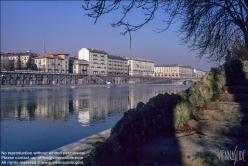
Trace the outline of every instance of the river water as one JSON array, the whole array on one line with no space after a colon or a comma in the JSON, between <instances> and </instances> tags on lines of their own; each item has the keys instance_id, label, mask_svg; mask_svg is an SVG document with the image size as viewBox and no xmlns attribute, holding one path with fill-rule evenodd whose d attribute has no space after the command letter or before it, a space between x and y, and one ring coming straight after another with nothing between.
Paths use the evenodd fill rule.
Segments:
<instances>
[{"instance_id":1,"label":"river water","mask_svg":"<svg viewBox=\"0 0 248 166\"><path fill-rule=\"evenodd\" d=\"M40 151L49 151L79 140L86 137L97 133L112 127L123 115L123 112L136 107L137 103L141 101L145 103L152 97L153 97L160 93L176 93L189 87L188 85L153 85L149 86L135 86L115 88L98 88L94 87L86 89L42 90L40 90L13 92L1 92L1 151L13 152L22 151L27 151L31 152Z\"/></svg>"}]
</instances>

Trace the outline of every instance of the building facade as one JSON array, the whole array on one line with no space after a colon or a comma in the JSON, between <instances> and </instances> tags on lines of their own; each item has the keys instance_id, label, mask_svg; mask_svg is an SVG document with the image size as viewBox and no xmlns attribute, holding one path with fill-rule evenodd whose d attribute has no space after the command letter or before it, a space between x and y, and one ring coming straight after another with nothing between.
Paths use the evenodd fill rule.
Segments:
<instances>
[{"instance_id":1,"label":"building facade","mask_svg":"<svg viewBox=\"0 0 248 166\"><path fill-rule=\"evenodd\" d=\"M78 59L80 60L84 60L88 61L89 65L88 70L88 74L91 75L96 75L107 76L107 55L108 55L105 51L101 50L99 50L91 48L82 48L78 53Z\"/></svg>"},{"instance_id":2,"label":"building facade","mask_svg":"<svg viewBox=\"0 0 248 166\"><path fill-rule=\"evenodd\" d=\"M132 57L126 57L124 58L128 60L129 71L129 75L132 76L150 76L150 77L154 76L154 63L152 61L140 58Z\"/></svg>"},{"instance_id":3,"label":"building facade","mask_svg":"<svg viewBox=\"0 0 248 166\"><path fill-rule=\"evenodd\" d=\"M199 78L203 76L204 76L205 72L201 70L193 68L194 67L188 66L187 66L176 64L167 65L163 64L164 65L155 65L154 68L154 76L157 77L174 78Z\"/></svg>"},{"instance_id":4,"label":"building facade","mask_svg":"<svg viewBox=\"0 0 248 166\"><path fill-rule=\"evenodd\" d=\"M162 65L154 65L154 77L165 77L165 69L163 68L166 68Z\"/></svg>"},{"instance_id":5,"label":"building facade","mask_svg":"<svg viewBox=\"0 0 248 166\"><path fill-rule=\"evenodd\" d=\"M25 69L26 67L27 61L28 63L28 61L30 57L32 62L33 61L34 63L34 58L38 56L38 55L32 52L30 51L32 50L28 50L27 52L10 53L6 53L5 56L7 56L9 60L10 63L14 63L14 68L19 70ZM19 63L21 64L18 64L18 61L20 57L20 61ZM20 65L20 68L18 69L18 65Z\"/></svg>"},{"instance_id":6,"label":"building facade","mask_svg":"<svg viewBox=\"0 0 248 166\"><path fill-rule=\"evenodd\" d=\"M200 69L195 69L195 76L196 78L200 78L204 76L206 72Z\"/></svg>"},{"instance_id":7,"label":"building facade","mask_svg":"<svg viewBox=\"0 0 248 166\"><path fill-rule=\"evenodd\" d=\"M37 66L38 70L46 72L61 73L68 73L69 71L69 55L68 53L63 51L64 52L59 52L58 54L52 53L46 53L36 57L35 59L35 63Z\"/></svg>"},{"instance_id":8,"label":"building facade","mask_svg":"<svg viewBox=\"0 0 248 166\"><path fill-rule=\"evenodd\" d=\"M3 52L0 52L0 59L1 57L0 62L1 62L0 71L9 71L14 70L14 60L10 60L7 54Z\"/></svg>"},{"instance_id":9,"label":"building facade","mask_svg":"<svg viewBox=\"0 0 248 166\"><path fill-rule=\"evenodd\" d=\"M71 56L70 55L69 62L69 73L81 74L86 75L88 74L88 68L89 64L88 61L84 60L81 60L77 58L79 57Z\"/></svg>"},{"instance_id":10,"label":"building facade","mask_svg":"<svg viewBox=\"0 0 248 166\"><path fill-rule=\"evenodd\" d=\"M110 76L127 76L128 74L128 62L124 57L111 55L107 55L107 60L108 58L107 65L107 75Z\"/></svg>"}]
</instances>

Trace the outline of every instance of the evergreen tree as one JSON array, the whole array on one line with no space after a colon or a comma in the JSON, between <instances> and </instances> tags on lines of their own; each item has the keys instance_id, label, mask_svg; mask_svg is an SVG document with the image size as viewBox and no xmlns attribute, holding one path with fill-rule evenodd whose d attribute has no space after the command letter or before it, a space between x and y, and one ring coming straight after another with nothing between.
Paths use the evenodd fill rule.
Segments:
<instances>
[{"instance_id":1,"label":"evergreen tree","mask_svg":"<svg viewBox=\"0 0 248 166\"><path fill-rule=\"evenodd\" d=\"M22 68L21 63L21 59L19 55L18 57L16 66L16 70L21 70Z\"/></svg>"},{"instance_id":2,"label":"evergreen tree","mask_svg":"<svg viewBox=\"0 0 248 166\"><path fill-rule=\"evenodd\" d=\"M10 60L9 63L8 69L6 70L14 71L15 69L14 60Z\"/></svg>"},{"instance_id":3,"label":"evergreen tree","mask_svg":"<svg viewBox=\"0 0 248 166\"><path fill-rule=\"evenodd\" d=\"M26 69L28 70L32 70L32 60L30 56L28 60L26 63Z\"/></svg>"},{"instance_id":4,"label":"evergreen tree","mask_svg":"<svg viewBox=\"0 0 248 166\"><path fill-rule=\"evenodd\" d=\"M26 64L26 69L29 70L37 70L37 66L34 62L34 60L30 57L32 56L30 56Z\"/></svg>"}]
</instances>

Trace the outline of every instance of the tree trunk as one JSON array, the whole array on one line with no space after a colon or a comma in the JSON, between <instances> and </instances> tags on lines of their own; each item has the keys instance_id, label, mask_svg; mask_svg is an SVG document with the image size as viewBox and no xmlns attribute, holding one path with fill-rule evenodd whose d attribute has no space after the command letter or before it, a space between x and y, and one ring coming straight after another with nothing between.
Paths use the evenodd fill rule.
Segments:
<instances>
[{"instance_id":1,"label":"tree trunk","mask_svg":"<svg viewBox=\"0 0 248 166\"><path fill-rule=\"evenodd\" d=\"M244 60L248 60L248 31L246 31L245 40L245 48L243 58L244 56Z\"/></svg>"}]
</instances>

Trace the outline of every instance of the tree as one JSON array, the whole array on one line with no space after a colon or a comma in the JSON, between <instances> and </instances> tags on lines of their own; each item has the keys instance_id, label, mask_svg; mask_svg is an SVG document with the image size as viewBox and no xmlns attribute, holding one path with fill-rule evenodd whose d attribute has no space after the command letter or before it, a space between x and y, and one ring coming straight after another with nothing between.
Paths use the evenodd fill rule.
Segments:
<instances>
[{"instance_id":1,"label":"tree","mask_svg":"<svg viewBox=\"0 0 248 166\"><path fill-rule=\"evenodd\" d=\"M16 70L15 69L15 67L14 60L9 60L9 65L7 70L12 71Z\"/></svg>"},{"instance_id":2,"label":"tree","mask_svg":"<svg viewBox=\"0 0 248 166\"><path fill-rule=\"evenodd\" d=\"M27 62L26 63L26 69L29 70L37 70L37 66L34 62L34 61L31 57L30 55L29 58Z\"/></svg>"},{"instance_id":3,"label":"tree","mask_svg":"<svg viewBox=\"0 0 248 166\"><path fill-rule=\"evenodd\" d=\"M156 32L160 33L168 29L170 25L177 21L181 21L181 25L178 31L181 37L182 42L188 45L189 49L199 51L198 56L201 59L205 54L210 61L219 61L225 58L228 52L233 51L233 47L237 37L238 37L241 45L245 50L248 50L248 0L162 0L164 1L154 0L137 1L135 0L129 1L124 4L119 0L111 1L104 0L98 1L93 1L85 0L85 4L81 6L86 10L86 15L95 19L95 24L102 15L109 13L118 9L122 9L122 17L117 21L111 24L114 28L122 26L126 29L120 34L124 35L129 34L130 38L130 49L131 47L131 32L138 30L155 18L155 13L161 10L164 12L166 20L164 18L165 27L156 29ZM143 11L145 17L142 23L134 25L125 20L130 12L135 9L139 9ZM248 59L248 55L246 54L244 59Z\"/></svg>"},{"instance_id":4,"label":"tree","mask_svg":"<svg viewBox=\"0 0 248 166\"><path fill-rule=\"evenodd\" d=\"M0 70L3 71L3 70L12 71L15 69L15 64L13 59L9 59L9 56L7 55L1 54L1 65Z\"/></svg>"},{"instance_id":5,"label":"tree","mask_svg":"<svg viewBox=\"0 0 248 166\"><path fill-rule=\"evenodd\" d=\"M21 59L19 55L17 61L16 66L16 70L21 70L22 68L21 63Z\"/></svg>"},{"instance_id":6,"label":"tree","mask_svg":"<svg viewBox=\"0 0 248 166\"><path fill-rule=\"evenodd\" d=\"M1 54L1 71L5 70L9 70L10 62L9 58L5 56L2 56Z\"/></svg>"}]
</instances>

